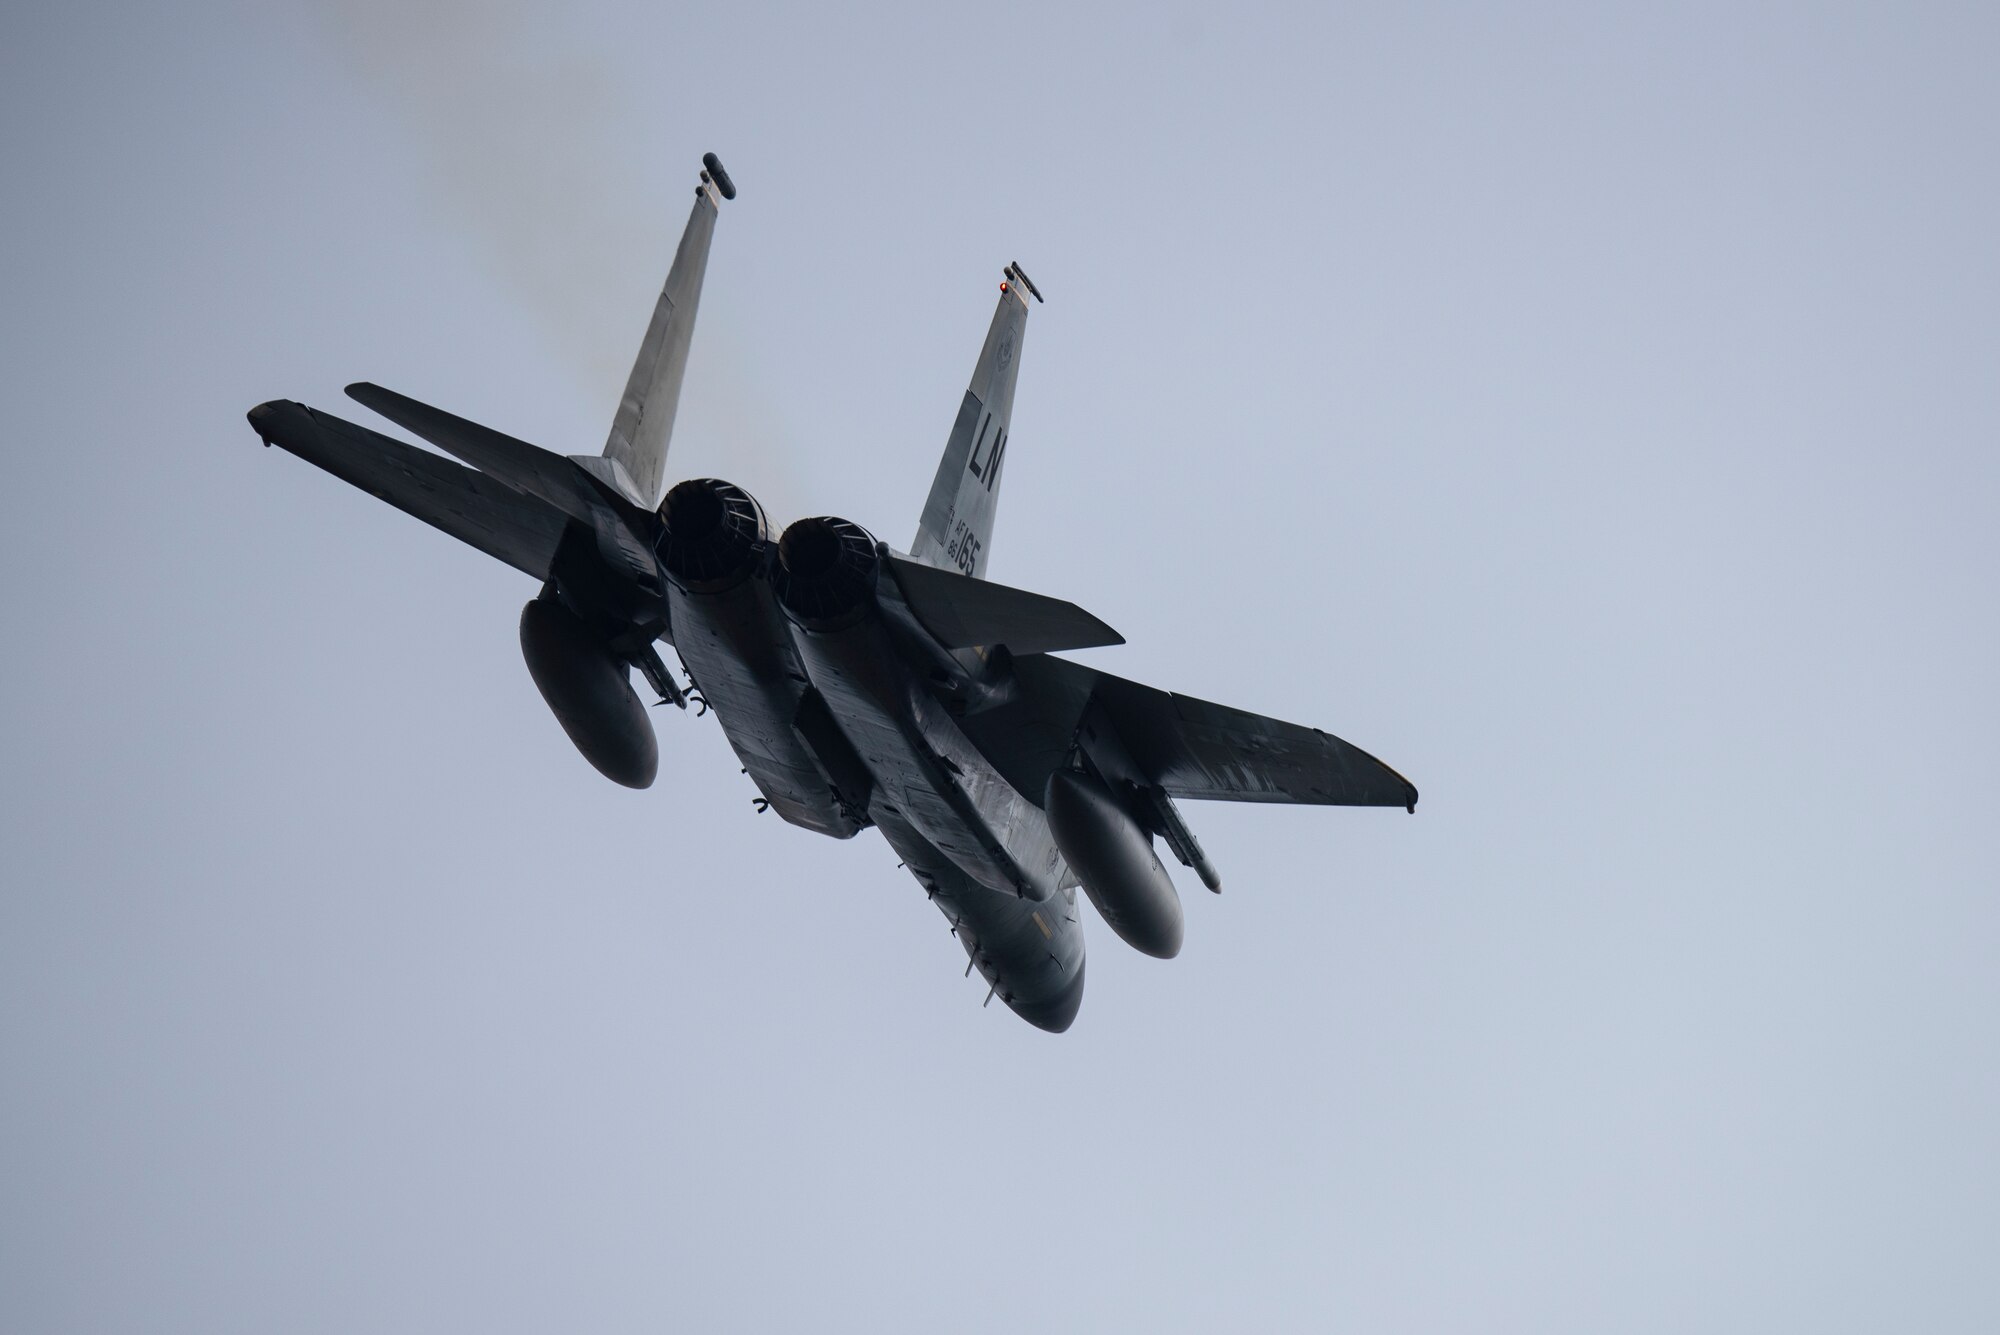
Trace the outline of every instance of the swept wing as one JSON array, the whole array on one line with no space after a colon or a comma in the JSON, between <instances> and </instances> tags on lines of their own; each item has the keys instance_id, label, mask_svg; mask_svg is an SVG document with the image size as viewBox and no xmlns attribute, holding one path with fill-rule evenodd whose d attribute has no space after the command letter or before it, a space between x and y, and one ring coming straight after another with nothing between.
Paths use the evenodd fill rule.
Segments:
<instances>
[{"instance_id":1,"label":"swept wing","mask_svg":"<svg viewBox=\"0 0 2000 1335\"><path fill-rule=\"evenodd\" d=\"M1415 786L1377 758L1329 733L1193 697L1167 692L1048 655L1018 659L1015 667L1040 714L1077 717L1092 700L1102 709L1146 780L1176 798L1294 804L1414 808L1419 796Z\"/></svg>"},{"instance_id":2,"label":"swept wing","mask_svg":"<svg viewBox=\"0 0 2000 1335\"><path fill-rule=\"evenodd\" d=\"M296 402L279 400L259 405L247 417L266 445L277 445L410 514L540 580L546 578L567 519L561 511L461 464Z\"/></svg>"}]
</instances>

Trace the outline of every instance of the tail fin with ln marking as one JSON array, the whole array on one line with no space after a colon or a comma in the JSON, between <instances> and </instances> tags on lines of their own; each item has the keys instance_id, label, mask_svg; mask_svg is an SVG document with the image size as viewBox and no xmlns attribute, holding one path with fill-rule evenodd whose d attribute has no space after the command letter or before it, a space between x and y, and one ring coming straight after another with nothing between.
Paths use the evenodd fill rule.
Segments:
<instances>
[{"instance_id":1,"label":"tail fin with ln marking","mask_svg":"<svg viewBox=\"0 0 2000 1335\"><path fill-rule=\"evenodd\" d=\"M1017 263L1008 265L1000 291L998 305L927 500L910 555L927 565L982 577L990 545L1000 474L1005 455L1029 295L1042 299Z\"/></svg>"}]
</instances>

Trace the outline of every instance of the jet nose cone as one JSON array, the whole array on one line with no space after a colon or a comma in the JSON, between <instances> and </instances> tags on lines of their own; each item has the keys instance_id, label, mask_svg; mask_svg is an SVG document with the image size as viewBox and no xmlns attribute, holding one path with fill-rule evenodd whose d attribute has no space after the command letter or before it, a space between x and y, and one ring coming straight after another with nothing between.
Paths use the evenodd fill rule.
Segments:
<instances>
[{"instance_id":1,"label":"jet nose cone","mask_svg":"<svg viewBox=\"0 0 2000 1335\"><path fill-rule=\"evenodd\" d=\"M1079 1011L1083 995L1085 976L1084 962L1080 961L1075 976L1062 990L1051 997L1036 1001L1013 1001L1008 1003L1015 1013L1034 1026L1052 1033L1063 1033L1070 1027Z\"/></svg>"}]
</instances>

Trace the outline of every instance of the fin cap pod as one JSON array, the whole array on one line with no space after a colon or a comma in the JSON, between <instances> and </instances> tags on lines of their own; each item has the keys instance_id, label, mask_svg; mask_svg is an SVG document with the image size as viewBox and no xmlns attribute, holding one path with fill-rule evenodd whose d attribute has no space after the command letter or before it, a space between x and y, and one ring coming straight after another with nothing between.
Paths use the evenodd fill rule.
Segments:
<instances>
[{"instance_id":1,"label":"fin cap pod","mask_svg":"<svg viewBox=\"0 0 2000 1335\"><path fill-rule=\"evenodd\" d=\"M703 155L702 162L707 178L711 180L725 200L735 200L737 192L732 180L715 153L709 152Z\"/></svg>"}]
</instances>

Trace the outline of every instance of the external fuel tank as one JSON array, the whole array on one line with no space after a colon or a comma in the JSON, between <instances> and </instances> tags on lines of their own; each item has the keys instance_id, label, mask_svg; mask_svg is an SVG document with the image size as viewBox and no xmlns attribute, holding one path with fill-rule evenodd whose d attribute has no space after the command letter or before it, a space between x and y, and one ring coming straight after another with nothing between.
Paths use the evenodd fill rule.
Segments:
<instances>
[{"instance_id":1,"label":"external fuel tank","mask_svg":"<svg viewBox=\"0 0 2000 1335\"><path fill-rule=\"evenodd\" d=\"M642 790L652 785L658 769L658 744L644 705L631 685L629 665L595 637L581 619L552 595L529 601L523 608L520 625L521 650L535 684L572 742L599 772L621 785Z\"/></svg>"},{"instance_id":2,"label":"external fuel tank","mask_svg":"<svg viewBox=\"0 0 2000 1335\"><path fill-rule=\"evenodd\" d=\"M1184 933L1184 916L1176 889L1153 848L1150 836L1100 779L1083 771L1063 769L1051 774L1045 792L1044 809L1057 846L1102 917L1119 937L1143 953L1159 958L1172 958L1180 952Z\"/></svg>"}]
</instances>

